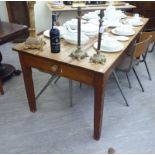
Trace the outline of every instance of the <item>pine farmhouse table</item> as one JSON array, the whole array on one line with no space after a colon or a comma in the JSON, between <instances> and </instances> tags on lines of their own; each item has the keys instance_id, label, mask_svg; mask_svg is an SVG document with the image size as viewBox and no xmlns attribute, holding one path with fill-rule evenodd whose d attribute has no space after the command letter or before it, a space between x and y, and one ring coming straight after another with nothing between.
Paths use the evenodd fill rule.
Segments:
<instances>
[{"instance_id":1,"label":"pine farmhouse table","mask_svg":"<svg viewBox=\"0 0 155 155\"><path fill-rule=\"evenodd\" d=\"M129 41L123 43L124 47L122 51L114 53L104 53L107 62L103 65L90 63L89 59L90 57L84 59L79 61L77 60L73 60L68 56L72 51L76 49L76 46L65 42L64 40L61 40L61 52L58 54L54 54L50 52L50 46L49 39L45 38L41 36L46 42L46 44L43 49L43 51L35 50L25 50L22 43L15 46L13 49L18 52L23 74L24 81L30 110L32 112L36 112L36 105L34 89L33 81L32 76L32 68L36 68L43 71L56 74L59 76L65 77L69 79L78 81L84 83L93 87L94 89L94 139L99 140L101 136L102 122L103 117L104 101L105 86L108 79L111 73L115 68L122 58L125 52L135 40L139 35L139 34L144 28L148 21L147 17L142 19L144 23L142 26L134 27L136 34L130 37ZM93 45L96 39L92 39L89 43L83 46L83 50L87 51L88 55L91 56L96 52ZM109 35L113 35L112 33Z\"/></svg>"}]
</instances>

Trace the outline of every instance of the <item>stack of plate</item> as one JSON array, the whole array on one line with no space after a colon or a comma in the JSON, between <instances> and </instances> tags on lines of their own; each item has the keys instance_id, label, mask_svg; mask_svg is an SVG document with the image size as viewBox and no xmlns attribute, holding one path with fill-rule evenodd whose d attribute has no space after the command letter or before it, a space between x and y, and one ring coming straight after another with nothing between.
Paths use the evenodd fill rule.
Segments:
<instances>
[{"instance_id":1,"label":"stack of plate","mask_svg":"<svg viewBox=\"0 0 155 155\"><path fill-rule=\"evenodd\" d=\"M95 12L90 12L81 17L84 19L87 20L95 19L99 19L99 17L97 13Z\"/></svg>"},{"instance_id":2,"label":"stack of plate","mask_svg":"<svg viewBox=\"0 0 155 155\"><path fill-rule=\"evenodd\" d=\"M87 24L83 23L85 24L81 24L81 32L86 35L90 37L93 37L97 35L98 33L98 26L90 23L85 23ZM65 27L67 31L74 33L77 33L77 24L73 24L68 21L68 22L65 23L64 26Z\"/></svg>"},{"instance_id":3,"label":"stack of plate","mask_svg":"<svg viewBox=\"0 0 155 155\"><path fill-rule=\"evenodd\" d=\"M77 45L77 33L67 32L67 33L63 35L63 37L65 40L66 41L69 43L76 45ZM86 44L89 40L89 37L85 36L87 35L81 34L81 45L82 45Z\"/></svg>"},{"instance_id":4,"label":"stack of plate","mask_svg":"<svg viewBox=\"0 0 155 155\"><path fill-rule=\"evenodd\" d=\"M121 43L114 38L110 37L108 37L104 38L101 42L101 49L100 50L104 52L118 52L122 50L123 48L123 47L122 43ZM94 45L95 48L97 49L98 42L97 44L97 41Z\"/></svg>"},{"instance_id":5,"label":"stack of plate","mask_svg":"<svg viewBox=\"0 0 155 155\"><path fill-rule=\"evenodd\" d=\"M142 22L141 18L133 18L135 17L127 19L126 20L127 23L132 25L135 26L139 26L143 25L143 20Z\"/></svg>"},{"instance_id":6,"label":"stack of plate","mask_svg":"<svg viewBox=\"0 0 155 155\"><path fill-rule=\"evenodd\" d=\"M98 33L98 26L90 23L86 23L88 24L83 24L81 27L81 31L86 35L89 37L93 37L97 35Z\"/></svg>"},{"instance_id":7,"label":"stack of plate","mask_svg":"<svg viewBox=\"0 0 155 155\"><path fill-rule=\"evenodd\" d=\"M112 33L115 34L119 35L126 36L134 35L135 33L135 32L131 26L127 25L122 25L118 27L117 27L114 29L112 29Z\"/></svg>"},{"instance_id":8,"label":"stack of plate","mask_svg":"<svg viewBox=\"0 0 155 155\"><path fill-rule=\"evenodd\" d=\"M69 27L73 30L77 30L77 19L72 19L70 20L65 22L63 26L68 28ZM81 24L84 24L88 22L85 20L81 20Z\"/></svg>"},{"instance_id":9,"label":"stack of plate","mask_svg":"<svg viewBox=\"0 0 155 155\"><path fill-rule=\"evenodd\" d=\"M116 27L121 25L120 21L111 20L107 20L105 19L103 23L105 25L112 28L112 27Z\"/></svg>"}]
</instances>

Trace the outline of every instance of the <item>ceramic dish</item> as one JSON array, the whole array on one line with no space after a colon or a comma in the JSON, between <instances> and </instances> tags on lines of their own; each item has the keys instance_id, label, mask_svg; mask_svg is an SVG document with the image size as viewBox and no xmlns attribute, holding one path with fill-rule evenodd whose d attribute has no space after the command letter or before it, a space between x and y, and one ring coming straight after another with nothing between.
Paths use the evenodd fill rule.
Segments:
<instances>
[{"instance_id":1,"label":"ceramic dish","mask_svg":"<svg viewBox=\"0 0 155 155\"><path fill-rule=\"evenodd\" d=\"M122 13L121 17L122 19L127 18L127 15L123 13Z\"/></svg>"},{"instance_id":2,"label":"ceramic dish","mask_svg":"<svg viewBox=\"0 0 155 155\"><path fill-rule=\"evenodd\" d=\"M84 34L91 38L97 36L98 35L98 31L94 32L83 32Z\"/></svg>"},{"instance_id":3,"label":"ceramic dish","mask_svg":"<svg viewBox=\"0 0 155 155\"><path fill-rule=\"evenodd\" d=\"M121 33L117 31L115 30L117 29L112 29L111 33L112 32L114 34L122 36L131 36L135 34L135 32L134 30L131 32L126 33L128 32L125 33Z\"/></svg>"},{"instance_id":4,"label":"ceramic dish","mask_svg":"<svg viewBox=\"0 0 155 155\"><path fill-rule=\"evenodd\" d=\"M132 34L134 30L133 29L131 26L127 25L122 25L120 26L115 28L116 33L118 33L122 35L127 35Z\"/></svg>"},{"instance_id":5,"label":"ceramic dish","mask_svg":"<svg viewBox=\"0 0 155 155\"><path fill-rule=\"evenodd\" d=\"M88 20L95 19L99 19L99 16L95 13L88 13L84 15L83 14L82 19Z\"/></svg>"},{"instance_id":6,"label":"ceramic dish","mask_svg":"<svg viewBox=\"0 0 155 155\"><path fill-rule=\"evenodd\" d=\"M115 49L111 49L111 50L103 47L102 45L101 48L100 50L103 52L107 52L109 53L120 52L122 49L123 51L123 47L124 48L122 44L121 43L119 47ZM94 45L94 48L97 49L97 43L98 45L97 41Z\"/></svg>"},{"instance_id":7,"label":"ceramic dish","mask_svg":"<svg viewBox=\"0 0 155 155\"><path fill-rule=\"evenodd\" d=\"M116 40L124 42L129 40L129 37L123 36L115 36L115 38Z\"/></svg>"},{"instance_id":8,"label":"ceramic dish","mask_svg":"<svg viewBox=\"0 0 155 155\"><path fill-rule=\"evenodd\" d=\"M64 35L63 36L64 40L67 42L72 44L77 45L77 33L74 33L68 32ZM81 34L81 45L87 44L86 43L89 41L89 37L83 34Z\"/></svg>"},{"instance_id":9,"label":"ceramic dish","mask_svg":"<svg viewBox=\"0 0 155 155\"><path fill-rule=\"evenodd\" d=\"M127 23L132 25L135 26L142 26L144 24L143 21L139 20L135 20L134 18L131 18L126 20Z\"/></svg>"},{"instance_id":10,"label":"ceramic dish","mask_svg":"<svg viewBox=\"0 0 155 155\"><path fill-rule=\"evenodd\" d=\"M63 36L66 32L63 26L55 26L60 32L60 38L63 38ZM47 31L44 31L43 35L48 38L50 37L50 30L45 30Z\"/></svg>"},{"instance_id":11,"label":"ceramic dish","mask_svg":"<svg viewBox=\"0 0 155 155\"><path fill-rule=\"evenodd\" d=\"M85 33L93 33L94 34L95 32L95 35L97 31L98 33L98 26L90 23L85 23L87 24L81 24L81 31ZM65 29L71 32L76 33L77 31L77 25L73 25L75 26L68 24L67 22L63 25L65 28Z\"/></svg>"},{"instance_id":12,"label":"ceramic dish","mask_svg":"<svg viewBox=\"0 0 155 155\"><path fill-rule=\"evenodd\" d=\"M49 35L50 31L51 30L47 30L43 32L43 35L48 38L50 37L50 33Z\"/></svg>"},{"instance_id":13,"label":"ceramic dish","mask_svg":"<svg viewBox=\"0 0 155 155\"><path fill-rule=\"evenodd\" d=\"M105 19L103 23L105 25L112 28L116 27L121 25L123 23L117 22L115 22L109 21Z\"/></svg>"},{"instance_id":14,"label":"ceramic dish","mask_svg":"<svg viewBox=\"0 0 155 155\"><path fill-rule=\"evenodd\" d=\"M81 31L87 33L94 33L98 32L98 26L90 23L86 24L81 25Z\"/></svg>"}]
</instances>

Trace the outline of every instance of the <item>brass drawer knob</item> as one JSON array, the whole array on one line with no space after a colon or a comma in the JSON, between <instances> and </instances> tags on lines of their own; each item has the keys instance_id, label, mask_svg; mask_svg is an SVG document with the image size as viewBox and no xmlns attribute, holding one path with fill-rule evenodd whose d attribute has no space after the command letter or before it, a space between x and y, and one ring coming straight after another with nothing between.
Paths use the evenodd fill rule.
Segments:
<instances>
[{"instance_id":1,"label":"brass drawer knob","mask_svg":"<svg viewBox=\"0 0 155 155\"><path fill-rule=\"evenodd\" d=\"M53 65L51 68L52 72L57 72L58 70L58 65Z\"/></svg>"}]
</instances>

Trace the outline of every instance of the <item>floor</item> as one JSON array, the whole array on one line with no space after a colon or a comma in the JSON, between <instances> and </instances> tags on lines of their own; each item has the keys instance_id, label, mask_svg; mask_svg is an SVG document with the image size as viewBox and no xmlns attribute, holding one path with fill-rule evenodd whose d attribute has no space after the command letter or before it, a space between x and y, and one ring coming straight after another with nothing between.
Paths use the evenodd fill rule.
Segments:
<instances>
[{"instance_id":1,"label":"floor","mask_svg":"<svg viewBox=\"0 0 155 155\"><path fill-rule=\"evenodd\" d=\"M115 149L117 153L155 153L155 69L154 71L155 63L155 51L148 54L148 63L152 76L152 81L149 80L143 64L136 67L138 73L146 91L143 93L140 88L133 73L131 72L130 77L132 81L132 89L129 89L126 78L124 74L118 74L124 91L129 102L130 106L126 107L121 95L112 76L106 85L105 103L102 133L101 141L95 141L92 136L93 134L93 89L87 85L83 85L81 89L79 87L79 83L75 82L73 84L73 99L74 107L69 107L68 80L64 78L60 79L57 84L51 84L41 97L37 100L37 112L32 114L29 110L26 97L22 75L20 76L14 77L9 81L4 84L5 95L0 96L0 153L107 153L107 149L111 147ZM18 56L18 54L10 49L13 45L9 43L2 46L0 48L4 57L3 62L8 62L14 65L19 69L20 67ZM36 94L40 90L49 78L51 76L34 69L33 74Z\"/></svg>"}]
</instances>

